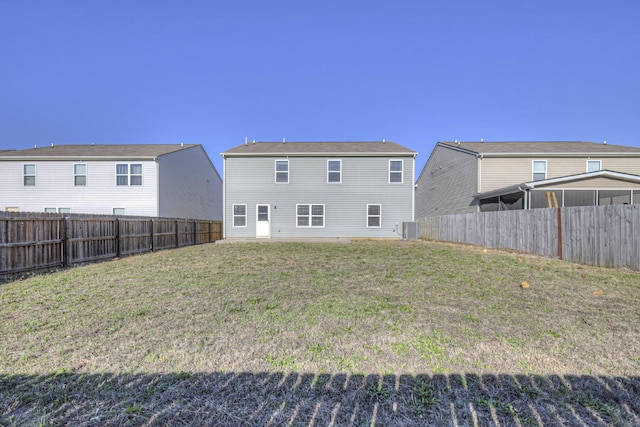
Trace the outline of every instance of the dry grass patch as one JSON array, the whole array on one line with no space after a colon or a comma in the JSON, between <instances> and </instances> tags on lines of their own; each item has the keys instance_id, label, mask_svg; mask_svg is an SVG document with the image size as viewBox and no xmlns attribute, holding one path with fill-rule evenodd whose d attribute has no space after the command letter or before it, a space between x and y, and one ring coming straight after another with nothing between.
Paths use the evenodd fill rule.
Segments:
<instances>
[{"instance_id":1,"label":"dry grass patch","mask_svg":"<svg viewBox=\"0 0 640 427\"><path fill-rule=\"evenodd\" d=\"M533 256L426 242L360 242L350 244L248 243L196 246L91 265L0 286L0 425L73 423L118 425L207 423L235 425L328 423L336 425L378 422L391 425L490 422L525 425L586 423L620 425L640 423L640 409L630 396L638 395L640 358L640 274L633 272L581 266Z\"/></svg>"}]
</instances>

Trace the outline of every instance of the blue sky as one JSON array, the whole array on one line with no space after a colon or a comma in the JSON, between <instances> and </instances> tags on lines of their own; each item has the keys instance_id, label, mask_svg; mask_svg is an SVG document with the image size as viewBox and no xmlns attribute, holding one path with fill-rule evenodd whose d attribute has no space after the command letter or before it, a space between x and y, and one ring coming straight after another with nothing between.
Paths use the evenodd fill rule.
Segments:
<instances>
[{"instance_id":1,"label":"blue sky","mask_svg":"<svg viewBox=\"0 0 640 427\"><path fill-rule=\"evenodd\" d=\"M221 174L220 152L249 140L270 141L392 140L419 152L416 177L438 140L585 140L640 147L640 1L630 0L415 1L411 0L233 1L64 1L0 1L0 148L20 149L53 144L184 143L202 144Z\"/></svg>"}]
</instances>

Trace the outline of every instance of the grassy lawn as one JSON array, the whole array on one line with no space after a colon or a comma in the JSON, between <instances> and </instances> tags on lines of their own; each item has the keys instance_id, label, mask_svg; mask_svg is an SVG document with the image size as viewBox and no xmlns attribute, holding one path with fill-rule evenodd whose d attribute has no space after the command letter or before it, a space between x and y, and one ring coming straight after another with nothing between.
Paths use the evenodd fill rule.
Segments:
<instances>
[{"instance_id":1,"label":"grassy lawn","mask_svg":"<svg viewBox=\"0 0 640 427\"><path fill-rule=\"evenodd\" d=\"M640 425L640 273L590 267L520 254L428 242L363 242L345 243L261 243L211 244L155 253L86 266L0 285L0 425L401 425Z\"/></svg>"}]
</instances>

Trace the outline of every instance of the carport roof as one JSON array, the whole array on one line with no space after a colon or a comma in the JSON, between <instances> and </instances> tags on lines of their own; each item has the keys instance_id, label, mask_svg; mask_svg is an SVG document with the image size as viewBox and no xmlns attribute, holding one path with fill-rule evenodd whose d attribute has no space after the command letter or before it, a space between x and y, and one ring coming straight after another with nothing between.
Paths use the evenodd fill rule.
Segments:
<instances>
[{"instance_id":1,"label":"carport roof","mask_svg":"<svg viewBox=\"0 0 640 427\"><path fill-rule=\"evenodd\" d=\"M482 199L531 190L537 187L543 187L549 185L553 185L577 181L599 177L603 177L608 178L632 182L640 183L640 176L636 175L612 171L606 170L570 175L542 180L526 182L489 191L475 194L473 198Z\"/></svg>"}]
</instances>

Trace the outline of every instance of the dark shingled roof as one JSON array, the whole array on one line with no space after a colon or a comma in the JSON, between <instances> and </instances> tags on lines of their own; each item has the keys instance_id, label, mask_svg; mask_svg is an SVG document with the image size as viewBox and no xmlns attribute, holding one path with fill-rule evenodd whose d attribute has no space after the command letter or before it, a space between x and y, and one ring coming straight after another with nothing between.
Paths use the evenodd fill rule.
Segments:
<instances>
[{"instance_id":1,"label":"dark shingled roof","mask_svg":"<svg viewBox=\"0 0 640 427\"><path fill-rule=\"evenodd\" d=\"M640 148L592 142L551 141L537 142L533 141L527 142L439 142L439 145L454 147L470 152L478 154L517 154L521 155L526 154L615 154L633 153L640 154Z\"/></svg>"},{"instance_id":2,"label":"dark shingled roof","mask_svg":"<svg viewBox=\"0 0 640 427\"><path fill-rule=\"evenodd\" d=\"M45 146L40 148L36 148L4 152L0 152L0 158L25 158L29 157L50 158L73 158L110 157L119 158L136 157L141 158L145 157L152 158L173 152L197 146L197 144L123 144L121 145L115 144L113 145L65 145Z\"/></svg>"},{"instance_id":3,"label":"dark shingled roof","mask_svg":"<svg viewBox=\"0 0 640 427\"><path fill-rule=\"evenodd\" d=\"M354 155L358 154L369 155L415 155L417 153L394 142L284 142L250 142L238 146L222 153L223 156L248 155L304 155L349 154Z\"/></svg>"}]
</instances>

